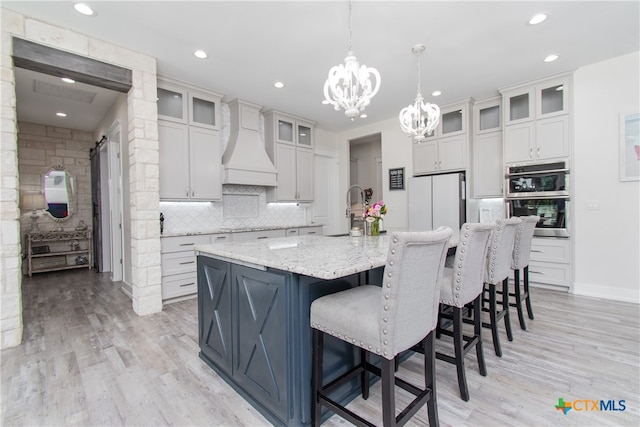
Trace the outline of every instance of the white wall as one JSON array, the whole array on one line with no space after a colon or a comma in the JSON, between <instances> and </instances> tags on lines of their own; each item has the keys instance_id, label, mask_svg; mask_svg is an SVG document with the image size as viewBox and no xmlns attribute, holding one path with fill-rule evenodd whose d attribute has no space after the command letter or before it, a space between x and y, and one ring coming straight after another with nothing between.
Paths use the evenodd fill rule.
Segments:
<instances>
[{"instance_id":1,"label":"white wall","mask_svg":"<svg viewBox=\"0 0 640 427\"><path fill-rule=\"evenodd\" d=\"M574 77L575 90L574 105L574 164L572 170L574 182L575 280L573 291L578 294L640 302L640 181L620 182L619 177L619 116L624 113L638 113L640 109L640 52L631 54L587 66L576 71ZM599 202L599 210L588 209L588 204L594 201Z\"/></svg>"},{"instance_id":2,"label":"white wall","mask_svg":"<svg viewBox=\"0 0 640 427\"><path fill-rule=\"evenodd\" d=\"M406 189L406 179L412 175L412 140L400 128L398 119L394 118L366 125L344 132L337 134L336 139L340 153L340 187L345 194L349 185L348 162L343 160L349 158L349 140L377 133L381 133L382 157L382 195L374 196L376 200L384 199L389 213L385 216L385 228L396 227L408 227L408 197ZM405 190L399 190L389 191L388 169L405 167ZM346 218L342 218L341 232L347 232L349 224Z\"/></svg>"}]
</instances>

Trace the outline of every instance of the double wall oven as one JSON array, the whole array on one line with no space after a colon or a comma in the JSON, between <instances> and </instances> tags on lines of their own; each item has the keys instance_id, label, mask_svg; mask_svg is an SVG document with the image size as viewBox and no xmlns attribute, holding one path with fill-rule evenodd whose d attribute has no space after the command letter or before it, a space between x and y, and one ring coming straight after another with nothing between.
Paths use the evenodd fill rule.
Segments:
<instances>
[{"instance_id":1,"label":"double wall oven","mask_svg":"<svg viewBox=\"0 0 640 427\"><path fill-rule=\"evenodd\" d=\"M506 198L509 216L539 215L540 219L534 232L534 236L561 237L569 237L569 230L568 226L569 218L569 161L554 161L556 162L540 163L514 164L507 166L505 175L506 183Z\"/></svg>"}]
</instances>

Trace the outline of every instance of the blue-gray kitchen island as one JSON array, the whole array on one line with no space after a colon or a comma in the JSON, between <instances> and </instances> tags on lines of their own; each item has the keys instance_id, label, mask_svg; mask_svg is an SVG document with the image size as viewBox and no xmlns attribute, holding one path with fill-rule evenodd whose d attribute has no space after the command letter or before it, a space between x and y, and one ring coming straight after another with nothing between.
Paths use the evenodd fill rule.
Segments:
<instances>
[{"instance_id":1,"label":"blue-gray kitchen island","mask_svg":"<svg viewBox=\"0 0 640 427\"><path fill-rule=\"evenodd\" d=\"M258 410L275 425L301 426L311 424L311 332L309 324L309 311L311 303L316 298L365 283L380 284L388 246L388 237L354 237L299 236L235 243L222 243L195 247L198 258L198 300L200 357ZM335 377L357 361L358 353L338 340L333 340L325 346L325 378ZM343 388L343 400L350 400L358 394L357 382Z\"/></svg>"}]
</instances>

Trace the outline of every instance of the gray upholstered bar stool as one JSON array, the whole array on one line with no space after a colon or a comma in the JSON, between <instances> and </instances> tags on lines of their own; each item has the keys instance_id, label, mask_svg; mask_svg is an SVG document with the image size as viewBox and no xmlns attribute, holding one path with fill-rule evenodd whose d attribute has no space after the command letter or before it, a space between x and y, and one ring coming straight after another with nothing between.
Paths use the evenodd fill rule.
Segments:
<instances>
[{"instance_id":1,"label":"gray upholstered bar stool","mask_svg":"<svg viewBox=\"0 0 640 427\"><path fill-rule=\"evenodd\" d=\"M440 334L452 336L454 341L454 357L438 352L436 354L437 358L456 365L460 395L464 401L469 401L469 394L466 380L464 358L469 351L475 348L479 371L482 376L486 376L481 334L482 329L481 316L481 305L488 244L492 230L496 228L495 224L466 223L462 226L452 268L445 267L440 293L440 312L438 323ZM472 310L474 329L472 337L463 334L463 312L466 305L472 303ZM450 320L452 330L441 328L444 319Z\"/></svg>"},{"instance_id":2,"label":"gray upholstered bar stool","mask_svg":"<svg viewBox=\"0 0 640 427\"><path fill-rule=\"evenodd\" d=\"M318 298L311 305L310 321L313 334L313 425L320 426L322 405L353 423L359 425L374 425L368 421L330 398L331 391L359 375L363 399L367 399L369 392L369 371L381 377L383 426L402 425L426 403L428 408L428 419L431 426L438 426L435 380L435 356L433 331L436 325L440 287L448 244L452 231L448 228L442 228L435 231L419 232L395 232L391 234L382 287L366 285ZM359 364L329 384L323 385L323 341L326 333L361 349L361 359ZM423 343L425 350L425 389L418 388L395 376L394 359L397 354L418 343ZM417 396L396 418L395 411L395 384ZM380 356L381 370L369 362L370 352Z\"/></svg>"},{"instance_id":3,"label":"gray upholstered bar stool","mask_svg":"<svg viewBox=\"0 0 640 427\"><path fill-rule=\"evenodd\" d=\"M514 217L509 219L496 220L497 227L492 231L487 256L487 267L485 271L485 289L488 293L489 308L482 309L489 312L490 322L482 325L491 329L495 353L498 357L502 356L498 330L498 321L503 318L508 339L513 340L509 316L508 283L514 243L518 225L523 221L518 218ZM501 310L497 304L497 287L501 282L503 295L508 296L502 298Z\"/></svg>"},{"instance_id":4,"label":"gray upholstered bar stool","mask_svg":"<svg viewBox=\"0 0 640 427\"><path fill-rule=\"evenodd\" d=\"M535 228L540 218L539 216L524 216L520 217L523 222L519 225L515 238L511 268L514 272L514 292L509 295L515 297L515 302L510 302L510 306L516 308L521 329L526 330L526 326L523 307L523 300L525 300L528 317L533 320L534 318L530 299L529 282L529 265L532 241ZM520 270L523 270L523 288L522 293L520 287Z\"/></svg>"}]
</instances>

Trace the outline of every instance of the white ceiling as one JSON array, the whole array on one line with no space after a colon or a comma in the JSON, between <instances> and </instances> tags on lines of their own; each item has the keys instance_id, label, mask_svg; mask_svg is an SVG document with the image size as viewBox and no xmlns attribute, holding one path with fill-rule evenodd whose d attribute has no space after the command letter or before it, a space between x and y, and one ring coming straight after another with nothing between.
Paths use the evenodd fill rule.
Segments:
<instances>
[{"instance_id":1,"label":"white ceiling","mask_svg":"<svg viewBox=\"0 0 640 427\"><path fill-rule=\"evenodd\" d=\"M403 107L413 102L417 89L416 60L410 49L417 43L427 44L427 50L422 56L422 87L426 100L441 105L471 96L478 99L498 94L498 88L561 72L640 50L640 2L636 1L467 1L354 1L353 6L353 49L360 62L378 69L382 77L381 89L367 109L368 118L351 121L328 105L322 105L323 85L330 67L342 63L348 49L348 9L346 1L86 1L98 15L88 18L75 12L70 1L1 1L3 7L156 57L158 61L158 73L224 94L226 101L239 97L252 102L315 120L321 128L337 131L395 117ZM31 120L30 115L35 109L19 84L17 88L20 120ZM528 26L527 19L539 12L548 12L548 20L537 26ZM191 53L196 49L205 49L210 57L199 61ZM552 53L560 56L556 62L544 63L542 59ZM272 86L278 79L287 86L278 90ZM435 99L429 94L437 89L444 93ZM72 124L75 117L70 114L65 123Z\"/></svg>"}]
</instances>

